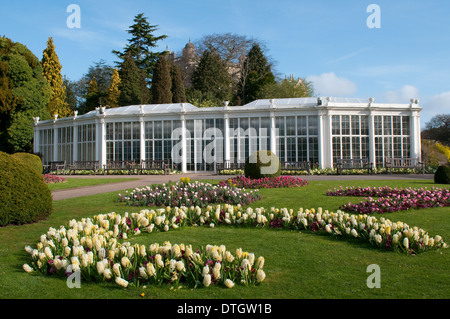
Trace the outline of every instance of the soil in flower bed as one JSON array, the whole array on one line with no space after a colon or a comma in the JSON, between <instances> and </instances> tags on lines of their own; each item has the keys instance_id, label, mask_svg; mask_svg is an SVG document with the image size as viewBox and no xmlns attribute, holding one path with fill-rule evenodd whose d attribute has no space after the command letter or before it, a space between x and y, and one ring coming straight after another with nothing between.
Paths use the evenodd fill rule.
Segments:
<instances>
[{"instance_id":1,"label":"soil in flower bed","mask_svg":"<svg viewBox=\"0 0 450 319\"><path fill-rule=\"evenodd\" d=\"M165 184L148 186L141 188L137 188L130 192L123 194L119 194L119 201L125 203L129 206L169 206L173 207L178 206L194 206L205 207L212 204L229 204L238 205L236 204L247 205L262 198L257 190L246 191L245 189L235 187L227 185L214 185L207 183L202 183L197 181L192 183L185 183L183 182L170 185Z\"/></svg>"},{"instance_id":2,"label":"soil in flower bed","mask_svg":"<svg viewBox=\"0 0 450 319\"><path fill-rule=\"evenodd\" d=\"M367 197L357 204L348 203L341 206L340 209L349 212L363 214L381 213L403 211L411 209L417 209L437 207L445 207L450 206L450 189L444 188L438 188L432 187L431 189L423 188L418 189L410 188L394 188L386 186L384 187L377 187L369 188L355 187L334 189L327 192L327 196L350 196ZM376 199L371 197L379 197Z\"/></svg>"},{"instance_id":3,"label":"soil in flower bed","mask_svg":"<svg viewBox=\"0 0 450 319\"><path fill-rule=\"evenodd\" d=\"M308 185L307 181L301 178L290 176L267 177L265 178L253 179L243 176L238 176L235 178L221 181L219 185L224 186L228 185L248 189L274 188L299 187Z\"/></svg>"}]
</instances>

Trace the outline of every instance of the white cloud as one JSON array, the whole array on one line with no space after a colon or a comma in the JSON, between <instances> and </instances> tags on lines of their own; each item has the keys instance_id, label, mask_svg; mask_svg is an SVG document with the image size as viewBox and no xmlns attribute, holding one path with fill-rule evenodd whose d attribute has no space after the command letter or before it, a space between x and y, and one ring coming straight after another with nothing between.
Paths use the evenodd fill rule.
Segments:
<instances>
[{"instance_id":1,"label":"white cloud","mask_svg":"<svg viewBox=\"0 0 450 319\"><path fill-rule=\"evenodd\" d=\"M394 90L388 91L386 92L384 97L387 103L410 103L410 98L419 99L419 91L415 86L411 85L405 85L399 90Z\"/></svg>"},{"instance_id":2,"label":"white cloud","mask_svg":"<svg viewBox=\"0 0 450 319\"><path fill-rule=\"evenodd\" d=\"M327 73L324 73L320 75L314 75L307 77L307 81L313 82L315 92L319 95L328 96L344 96L353 95L357 92L357 87L355 83L345 78L336 76L335 72L331 72Z\"/></svg>"},{"instance_id":3,"label":"white cloud","mask_svg":"<svg viewBox=\"0 0 450 319\"><path fill-rule=\"evenodd\" d=\"M425 123L434 116L438 114L446 114L450 113L450 91L449 91L434 95L419 105L423 108L421 113L422 123Z\"/></svg>"},{"instance_id":4,"label":"white cloud","mask_svg":"<svg viewBox=\"0 0 450 319\"><path fill-rule=\"evenodd\" d=\"M450 91L446 91L429 97L424 97L420 100L419 105L422 109L420 115L422 128L424 128L424 125L434 116L438 114L446 114L450 113ZM384 93L385 102L390 103L400 103L405 104L410 103L410 98L419 99L419 90L415 86L409 85L404 85L400 90L392 91L388 91Z\"/></svg>"}]
</instances>

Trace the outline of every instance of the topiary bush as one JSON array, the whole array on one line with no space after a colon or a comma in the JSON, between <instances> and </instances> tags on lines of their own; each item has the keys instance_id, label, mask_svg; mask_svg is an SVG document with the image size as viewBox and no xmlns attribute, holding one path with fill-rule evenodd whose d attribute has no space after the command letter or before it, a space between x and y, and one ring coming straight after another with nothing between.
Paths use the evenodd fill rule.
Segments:
<instances>
[{"instance_id":1,"label":"topiary bush","mask_svg":"<svg viewBox=\"0 0 450 319\"><path fill-rule=\"evenodd\" d=\"M53 204L51 192L43 180L42 176L29 166L22 161L14 157L3 152L0 152L0 226L4 226L10 224L21 224L32 223L47 218L51 213Z\"/></svg>"},{"instance_id":2,"label":"topiary bush","mask_svg":"<svg viewBox=\"0 0 450 319\"><path fill-rule=\"evenodd\" d=\"M38 174L42 174L43 172L43 166L41 158L38 156L33 154L20 152L21 153L16 153L12 155L14 157L22 161L27 165L28 165L35 170Z\"/></svg>"},{"instance_id":3,"label":"topiary bush","mask_svg":"<svg viewBox=\"0 0 450 319\"><path fill-rule=\"evenodd\" d=\"M262 150L254 153L247 158L244 167L244 175L249 178L254 179L262 178L267 177L276 177L281 175L281 171L280 162L276 154L270 151Z\"/></svg>"},{"instance_id":4,"label":"topiary bush","mask_svg":"<svg viewBox=\"0 0 450 319\"><path fill-rule=\"evenodd\" d=\"M450 167L442 165L438 167L434 175L434 182L440 184L450 184Z\"/></svg>"}]
</instances>

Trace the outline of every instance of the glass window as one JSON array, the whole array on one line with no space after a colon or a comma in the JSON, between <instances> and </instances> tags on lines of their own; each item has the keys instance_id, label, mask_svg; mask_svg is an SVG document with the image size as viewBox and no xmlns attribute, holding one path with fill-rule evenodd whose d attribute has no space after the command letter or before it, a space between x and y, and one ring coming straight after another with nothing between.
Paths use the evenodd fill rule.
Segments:
<instances>
[{"instance_id":1,"label":"glass window","mask_svg":"<svg viewBox=\"0 0 450 319\"><path fill-rule=\"evenodd\" d=\"M275 120L276 123L275 124L277 129L276 131L278 132L278 136L285 136L285 121L284 117L276 117Z\"/></svg>"},{"instance_id":2,"label":"glass window","mask_svg":"<svg viewBox=\"0 0 450 319\"><path fill-rule=\"evenodd\" d=\"M337 159L340 159L341 157L341 142L339 137L334 137L332 138L333 156L333 162L336 163Z\"/></svg>"},{"instance_id":3,"label":"glass window","mask_svg":"<svg viewBox=\"0 0 450 319\"><path fill-rule=\"evenodd\" d=\"M403 116L402 119L402 134L405 135L410 135L410 117L408 116Z\"/></svg>"},{"instance_id":4,"label":"glass window","mask_svg":"<svg viewBox=\"0 0 450 319\"><path fill-rule=\"evenodd\" d=\"M286 117L286 135L289 136L295 136L296 132L296 128L295 117L291 116L292 117Z\"/></svg>"},{"instance_id":5,"label":"glass window","mask_svg":"<svg viewBox=\"0 0 450 319\"><path fill-rule=\"evenodd\" d=\"M360 135L360 125L359 116L351 116L351 129L352 135Z\"/></svg>"},{"instance_id":6,"label":"glass window","mask_svg":"<svg viewBox=\"0 0 450 319\"><path fill-rule=\"evenodd\" d=\"M344 135L350 135L350 116L344 115L341 118L342 131L341 134Z\"/></svg>"},{"instance_id":7,"label":"glass window","mask_svg":"<svg viewBox=\"0 0 450 319\"><path fill-rule=\"evenodd\" d=\"M383 123L382 116L375 116L374 119L375 136L376 135L382 135L383 133Z\"/></svg>"},{"instance_id":8,"label":"glass window","mask_svg":"<svg viewBox=\"0 0 450 319\"><path fill-rule=\"evenodd\" d=\"M352 158L355 159L360 159L361 157L361 138L359 137L353 136L352 139Z\"/></svg>"},{"instance_id":9,"label":"glass window","mask_svg":"<svg viewBox=\"0 0 450 319\"><path fill-rule=\"evenodd\" d=\"M383 121L384 119L384 123L383 128L384 128L383 133L385 135L390 135L392 134L392 130L391 123L392 125L391 116L384 116Z\"/></svg>"},{"instance_id":10,"label":"glass window","mask_svg":"<svg viewBox=\"0 0 450 319\"><path fill-rule=\"evenodd\" d=\"M149 122L145 122L145 139L153 139L153 122L151 121L147 121Z\"/></svg>"},{"instance_id":11,"label":"glass window","mask_svg":"<svg viewBox=\"0 0 450 319\"><path fill-rule=\"evenodd\" d=\"M131 122L124 122L123 125L123 139L126 140L131 140L132 135L131 124L132 126Z\"/></svg>"},{"instance_id":12,"label":"glass window","mask_svg":"<svg viewBox=\"0 0 450 319\"><path fill-rule=\"evenodd\" d=\"M139 122L134 122L132 123L133 127L133 134L132 139L135 140L140 140L140 129L141 127Z\"/></svg>"},{"instance_id":13,"label":"glass window","mask_svg":"<svg viewBox=\"0 0 450 319\"><path fill-rule=\"evenodd\" d=\"M297 119L297 135L302 136L306 136L307 134L307 120L306 116L298 116Z\"/></svg>"},{"instance_id":14,"label":"glass window","mask_svg":"<svg viewBox=\"0 0 450 319\"><path fill-rule=\"evenodd\" d=\"M157 139L161 139L162 137L162 121L155 121L153 122L154 128L154 138Z\"/></svg>"},{"instance_id":15,"label":"glass window","mask_svg":"<svg viewBox=\"0 0 450 319\"><path fill-rule=\"evenodd\" d=\"M316 116L308 116L308 125L309 135L318 135L318 117Z\"/></svg>"},{"instance_id":16,"label":"glass window","mask_svg":"<svg viewBox=\"0 0 450 319\"><path fill-rule=\"evenodd\" d=\"M298 148L298 155L297 160L300 161L308 161L308 142L306 137L298 137L298 144L297 142Z\"/></svg>"},{"instance_id":17,"label":"glass window","mask_svg":"<svg viewBox=\"0 0 450 319\"><path fill-rule=\"evenodd\" d=\"M361 131L361 135L369 135L369 120L368 116L362 116L360 117Z\"/></svg>"},{"instance_id":18,"label":"glass window","mask_svg":"<svg viewBox=\"0 0 450 319\"><path fill-rule=\"evenodd\" d=\"M341 130L340 127L340 116L336 115L333 115L332 118L332 134L335 135L340 135Z\"/></svg>"},{"instance_id":19,"label":"glass window","mask_svg":"<svg viewBox=\"0 0 450 319\"><path fill-rule=\"evenodd\" d=\"M316 137L309 137L309 160L311 163L311 165L315 165L318 164L319 159L318 148L318 138Z\"/></svg>"},{"instance_id":20,"label":"glass window","mask_svg":"<svg viewBox=\"0 0 450 319\"><path fill-rule=\"evenodd\" d=\"M350 137L345 136L347 137L342 137L342 158L346 159L350 159L351 157L350 139Z\"/></svg>"},{"instance_id":21,"label":"glass window","mask_svg":"<svg viewBox=\"0 0 450 319\"><path fill-rule=\"evenodd\" d=\"M393 135L401 135L402 133L402 121L400 116L393 116Z\"/></svg>"}]
</instances>

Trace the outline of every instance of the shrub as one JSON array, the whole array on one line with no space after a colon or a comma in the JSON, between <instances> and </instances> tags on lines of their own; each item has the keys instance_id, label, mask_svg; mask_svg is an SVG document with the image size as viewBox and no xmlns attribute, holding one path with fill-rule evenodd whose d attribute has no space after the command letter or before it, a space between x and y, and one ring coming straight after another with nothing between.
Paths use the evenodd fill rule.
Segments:
<instances>
[{"instance_id":1,"label":"shrub","mask_svg":"<svg viewBox=\"0 0 450 319\"><path fill-rule=\"evenodd\" d=\"M40 157L36 155L33 154L20 152L21 153L16 153L12 155L15 158L20 160L35 170L38 174L42 174L43 172L43 165Z\"/></svg>"},{"instance_id":2,"label":"shrub","mask_svg":"<svg viewBox=\"0 0 450 319\"><path fill-rule=\"evenodd\" d=\"M256 179L268 177L276 177L281 175L281 169L279 160L275 153L273 153L270 151L262 150L254 153L249 157L246 160L244 168L244 175L249 178ZM276 171L271 168L275 167ZM268 172L264 171L268 170Z\"/></svg>"},{"instance_id":3,"label":"shrub","mask_svg":"<svg viewBox=\"0 0 450 319\"><path fill-rule=\"evenodd\" d=\"M11 224L22 224L35 222L49 216L52 209L52 198L50 190L44 182L41 176L26 164L12 156L0 151L0 226Z\"/></svg>"},{"instance_id":4,"label":"shrub","mask_svg":"<svg viewBox=\"0 0 450 319\"><path fill-rule=\"evenodd\" d=\"M442 165L443 166L439 166L434 175L434 182L440 184L450 184L450 167Z\"/></svg>"}]
</instances>

